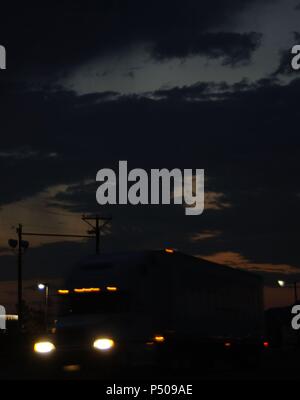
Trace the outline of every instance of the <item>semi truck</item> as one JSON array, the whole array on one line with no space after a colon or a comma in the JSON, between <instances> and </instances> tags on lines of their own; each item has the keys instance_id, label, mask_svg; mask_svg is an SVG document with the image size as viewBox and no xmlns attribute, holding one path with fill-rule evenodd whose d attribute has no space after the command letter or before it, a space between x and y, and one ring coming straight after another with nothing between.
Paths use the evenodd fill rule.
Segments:
<instances>
[{"instance_id":1,"label":"semi truck","mask_svg":"<svg viewBox=\"0 0 300 400\"><path fill-rule=\"evenodd\" d=\"M189 364L204 364L218 357L229 357L243 359L258 357L268 344L264 339L263 300L263 282L260 276L246 271L221 265L168 248L163 250L132 252L97 256L86 259L74 267L63 287L57 289L60 302L58 317L52 334L38 339L33 346L35 356L44 360L54 360L64 368L73 368L94 363L126 366L146 364L173 367Z\"/></svg>"}]
</instances>

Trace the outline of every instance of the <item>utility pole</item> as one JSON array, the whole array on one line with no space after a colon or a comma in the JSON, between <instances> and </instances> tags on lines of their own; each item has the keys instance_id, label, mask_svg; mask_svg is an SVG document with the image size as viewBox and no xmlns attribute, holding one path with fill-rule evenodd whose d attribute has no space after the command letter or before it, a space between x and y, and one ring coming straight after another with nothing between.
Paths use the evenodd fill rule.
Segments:
<instances>
[{"instance_id":1,"label":"utility pole","mask_svg":"<svg viewBox=\"0 0 300 400\"><path fill-rule=\"evenodd\" d=\"M22 284L22 224L19 224L17 229L18 241L18 318L19 330L22 331L23 321L23 305Z\"/></svg>"},{"instance_id":2,"label":"utility pole","mask_svg":"<svg viewBox=\"0 0 300 400\"><path fill-rule=\"evenodd\" d=\"M23 322L23 270L23 252L29 247L29 242L23 240L23 236L32 236L55 237L83 238L92 238L95 236L87 235L66 234L46 233L24 232L22 224L19 224L16 230L18 240L9 239L8 243L11 248L17 250L18 272L18 293L17 297L18 319L18 323L20 332L22 332Z\"/></svg>"},{"instance_id":3,"label":"utility pole","mask_svg":"<svg viewBox=\"0 0 300 400\"><path fill-rule=\"evenodd\" d=\"M22 281L23 257L23 253L27 250L29 246L29 242L23 240L23 234L24 236L23 227L20 223L16 229L17 236L17 240L13 239L9 239L8 242L9 245L12 249L17 251L17 273L18 277L17 278L18 282L17 287L18 285L17 294L17 300L18 322L20 334L22 332L23 324L23 290L22 286L23 282Z\"/></svg>"},{"instance_id":4,"label":"utility pole","mask_svg":"<svg viewBox=\"0 0 300 400\"><path fill-rule=\"evenodd\" d=\"M99 255L100 253L100 245L101 229L102 229L113 219L110 217L102 217L97 214L95 215L86 216L84 215L82 216L82 220L88 224L92 229L93 230L88 231L88 233L93 234L95 234L96 244L96 254ZM89 221L94 221L96 225L94 225ZM100 224L101 220L104 223Z\"/></svg>"}]
</instances>

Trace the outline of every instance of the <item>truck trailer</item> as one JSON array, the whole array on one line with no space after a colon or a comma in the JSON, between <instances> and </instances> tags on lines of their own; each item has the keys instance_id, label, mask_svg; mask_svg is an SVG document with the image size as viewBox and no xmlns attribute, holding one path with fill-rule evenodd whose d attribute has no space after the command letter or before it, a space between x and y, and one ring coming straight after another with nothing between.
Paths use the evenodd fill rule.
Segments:
<instances>
[{"instance_id":1,"label":"truck trailer","mask_svg":"<svg viewBox=\"0 0 300 400\"><path fill-rule=\"evenodd\" d=\"M230 357L238 359L258 358L267 344L264 340L263 301L263 282L260 276L246 271L218 264L170 249L121 253L95 256L84 260L75 265L64 285L58 291L60 307L53 334L38 339L34 345L35 356L44 360L54 360L63 367L89 365L93 363L127 366L148 364L171 367L188 364L204 364L218 357Z\"/></svg>"}]
</instances>

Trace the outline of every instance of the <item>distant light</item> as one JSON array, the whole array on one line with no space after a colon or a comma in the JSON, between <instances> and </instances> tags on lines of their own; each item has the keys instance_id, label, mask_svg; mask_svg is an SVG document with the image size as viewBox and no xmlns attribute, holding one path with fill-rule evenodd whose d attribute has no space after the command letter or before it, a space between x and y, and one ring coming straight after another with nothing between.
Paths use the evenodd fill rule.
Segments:
<instances>
[{"instance_id":1,"label":"distant light","mask_svg":"<svg viewBox=\"0 0 300 400\"><path fill-rule=\"evenodd\" d=\"M69 290L65 289L60 289L59 291L58 289L58 294L63 294L61 295L69 294Z\"/></svg>"},{"instance_id":2,"label":"distant light","mask_svg":"<svg viewBox=\"0 0 300 400\"><path fill-rule=\"evenodd\" d=\"M266 348L270 347L269 346L269 342L268 341L264 341L266 342L263 342L263 346Z\"/></svg>"},{"instance_id":3,"label":"distant light","mask_svg":"<svg viewBox=\"0 0 300 400\"><path fill-rule=\"evenodd\" d=\"M81 368L79 364L74 364L72 365L65 365L63 368L64 371L69 372L76 372L80 371Z\"/></svg>"},{"instance_id":4,"label":"distant light","mask_svg":"<svg viewBox=\"0 0 300 400\"><path fill-rule=\"evenodd\" d=\"M165 248L165 252L168 253L172 254L173 252L174 254L174 249L169 248Z\"/></svg>"},{"instance_id":5,"label":"distant light","mask_svg":"<svg viewBox=\"0 0 300 400\"><path fill-rule=\"evenodd\" d=\"M227 348L231 347L231 342L228 342L228 341L224 343L224 346Z\"/></svg>"},{"instance_id":6,"label":"distant light","mask_svg":"<svg viewBox=\"0 0 300 400\"><path fill-rule=\"evenodd\" d=\"M110 286L106 287L107 291L115 292L119 289L116 287L115 287Z\"/></svg>"},{"instance_id":7,"label":"distant light","mask_svg":"<svg viewBox=\"0 0 300 400\"><path fill-rule=\"evenodd\" d=\"M284 287L286 283L284 283L286 282L282 280L278 280L277 282L280 287Z\"/></svg>"},{"instance_id":8,"label":"distant light","mask_svg":"<svg viewBox=\"0 0 300 400\"><path fill-rule=\"evenodd\" d=\"M114 342L112 339L106 338L101 338L94 341L93 346L94 348L102 351L106 351L112 349L110 348L114 347Z\"/></svg>"},{"instance_id":9,"label":"distant light","mask_svg":"<svg viewBox=\"0 0 300 400\"><path fill-rule=\"evenodd\" d=\"M100 292L101 289L99 288L75 288L74 291L76 293L85 293Z\"/></svg>"},{"instance_id":10,"label":"distant light","mask_svg":"<svg viewBox=\"0 0 300 400\"><path fill-rule=\"evenodd\" d=\"M35 343L34 348L34 352L42 354L46 354L50 353L55 350L55 348L54 344L48 341L44 341L46 342L39 342Z\"/></svg>"},{"instance_id":11,"label":"distant light","mask_svg":"<svg viewBox=\"0 0 300 400\"><path fill-rule=\"evenodd\" d=\"M46 286L45 284L41 283L38 284L38 289L40 290L44 290Z\"/></svg>"},{"instance_id":12,"label":"distant light","mask_svg":"<svg viewBox=\"0 0 300 400\"><path fill-rule=\"evenodd\" d=\"M155 341L161 343L165 341L165 337L161 335L156 335L154 338Z\"/></svg>"}]
</instances>

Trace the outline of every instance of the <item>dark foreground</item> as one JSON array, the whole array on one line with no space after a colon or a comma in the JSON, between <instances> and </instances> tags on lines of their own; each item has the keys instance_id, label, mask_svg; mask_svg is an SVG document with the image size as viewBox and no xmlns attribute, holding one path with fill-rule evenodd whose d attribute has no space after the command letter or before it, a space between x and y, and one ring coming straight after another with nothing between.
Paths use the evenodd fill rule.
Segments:
<instances>
[{"instance_id":1,"label":"dark foreground","mask_svg":"<svg viewBox=\"0 0 300 400\"><path fill-rule=\"evenodd\" d=\"M13 360L7 360L1 365L0 374L0 380L7 380L20 379L24 380L47 379L91 379L116 381L139 380L153 382L166 379L170 382L174 382L182 380L287 380L291 379L296 380L300 379L300 349L294 348L288 349L270 349L265 353L260 366L252 367L234 366L227 363L217 362L209 366L201 365L201 359L197 367L181 369L171 370L150 367L138 368L125 368L121 369L90 366L83 371L79 369L78 365L73 365L69 367L69 371L55 370L48 368L47 363L43 366L36 367L31 361L23 361L15 355Z\"/></svg>"}]
</instances>

